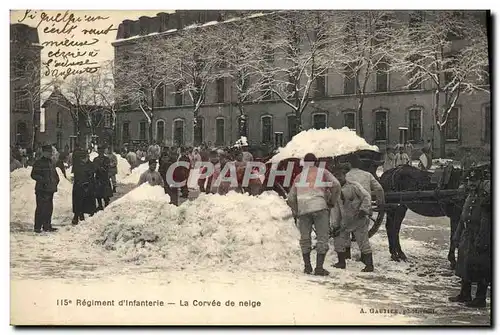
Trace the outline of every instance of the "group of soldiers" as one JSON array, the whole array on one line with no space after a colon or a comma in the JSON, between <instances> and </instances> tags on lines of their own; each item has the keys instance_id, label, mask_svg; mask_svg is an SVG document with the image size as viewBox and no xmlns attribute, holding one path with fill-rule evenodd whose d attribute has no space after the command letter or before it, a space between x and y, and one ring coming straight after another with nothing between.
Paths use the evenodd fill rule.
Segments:
<instances>
[{"instance_id":1,"label":"group of soldiers","mask_svg":"<svg viewBox=\"0 0 500 335\"><path fill-rule=\"evenodd\" d=\"M333 236L334 247L339 261L332 266L341 269L346 269L346 260L351 258L351 235L353 235L361 253L361 260L364 264L363 272L374 272L372 251L368 236L370 217L372 213L372 193L378 206L383 206L385 201L384 189L372 174L361 169L360 158L353 154L348 163L327 168L321 168L318 159L311 153L305 156L303 165L308 167L295 177L287 201L293 213L300 232L300 244L304 265L304 273L325 276L330 274L323 266L329 248L329 238ZM462 279L460 295L449 298L451 302L465 303L467 307L485 307L487 289L491 281L491 180L489 172L489 165L476 167L472 166L465 175L467 196L463 209L459 226L454 236L455 243L459 246L458 261L455 274ZM317 257L314 271L310 259L312 247L311 234L314 227L317 241L316 246ZM476 296L472 300L471 289L473 283L477 284ZM330 182L328 186L318 186L317 181Z\"/></svg>"},{"instance_id":2,"label":"group of soldiers","mask_svg":"<svg viewBox=\"0 0 500 335\"><path fill-rule=\"evenodd\" d=\"M98 156L91 162L89 158L89 152L77 147L71 155L72 170L73 174L72 207L74 215L71 224L76 225L81 221L85 220L85 214L92 216L98 211L103 210L109 203L111 198L116 191L117 157L104 146L98 148ZM35 182L36 205L34 231L36 233L57 231L57 228L52 227L51 221L53 209L53 195L57 192L57 188L60 181L56 167L60 167L65 176L65 165L60 166L61 159L59 155L54 153L54 147L50 145L44 145L41 149L41 157L34 162L31 177Z\"/></svg>"},{"instance_id":3,"label":"group of soldiers","mask_svg":"<svg viewBox=\"0 0 500 335\"><path fill-rule=\"evenodd\" d=\"M314 225L317 241L316 245L317 257L315 275L326 276L330 274L323 266L329 247L329 236L334 235L334 247L337 254L338 262L334 264L334 268L346 269L346 260L351 259L351 235L354 235L361 253L361 260L365 265L363 272L374 272L373 257L368 235L369 227L369 217L372 213L372 192L376 197L377 204L382 205L385 200L383 188L372 174L361 169L361 162L358 156L352 155L349 163L332 167L328 169L320 167L320 161L310 152L304 159L304 166L308 166L300 174L296 176L287 198L287 202L293 212L297 222L301 237L299 242L304 260L304 273L311 274L313 271L310 259L310 254L312 249L311 234ZM323 188L318 186L318 177L331 184ZM306 184L301 184L301 180L307 180Z\"/></svg>"},{"instance_id":4,"label":"group of soldiers","mask_svg":"<svg viewBox=\"0 0 500 335\"><path fill-rule=\"evenodd\" d=\"M247 162L253 161L254 157L248 150L247 146L218 149L210 148L206 145L199 148L171 148L165 147L158 156L150 153L153 152L158 152L159 148L152 150L148 149L147 160L150 168L140 176L139 185L147 183L154 186L159 185L165 188L165 193L169 195L172 204L178 205L181 198L188 198L189 195L188 182L191 170L200 162L209 162L213 165L214 169L213 173L205 177L207 167L200 168L200 176L197 181L198 186L201 193L212 193L225 194L230 190L229 183L225 182L215 185L215 182L227 163L232 162L235 164L237 170L239 185L243 176L243 172ZM260 189L260 183L252 180L246 189L237 188L236 191L248 192L253 195L256 195ZM172 180L168 181L167 174L171 166L181 161L187 163L186 166L176 166L173 170ZM133 151L130 149L126 157L132 167L135 159ZM183 186L176 186L172 182L179 183L183 183Z\"/></svg>"}]
</instances>

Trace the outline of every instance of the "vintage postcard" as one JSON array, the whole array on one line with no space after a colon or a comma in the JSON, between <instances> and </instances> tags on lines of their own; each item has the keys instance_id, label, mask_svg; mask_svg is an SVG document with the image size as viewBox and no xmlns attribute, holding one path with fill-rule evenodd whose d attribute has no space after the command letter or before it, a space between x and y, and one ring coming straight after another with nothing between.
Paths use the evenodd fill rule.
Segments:
<instances>
[{"instance_id":1,"label":"vintage postcard","mask_svg":"<svg viewBox=\"0 0 500 335\"><path fill-rule=\"evenodd\" d=\"M478 326L491 325L492 222L491 217L491 110L489 57L492 21L488 10L115 10L51 10L30 9L10 11L10 325L419 325Z\"/></svg>"}]
</instances>

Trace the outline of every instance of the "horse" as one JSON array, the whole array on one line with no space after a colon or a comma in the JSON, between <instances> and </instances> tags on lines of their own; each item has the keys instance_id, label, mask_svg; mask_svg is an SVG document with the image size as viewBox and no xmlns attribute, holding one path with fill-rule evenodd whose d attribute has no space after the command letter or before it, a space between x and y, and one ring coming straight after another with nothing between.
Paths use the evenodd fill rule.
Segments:
<instances>
[{"instance_id":1,"label":"horse","mask_svg":"<svg viewBox=\"0 0 500 335\"><path fill-rule=\"evenodd\" d=\"M386 203L391 192L422 191L437 191L434 195L424 198L412 199L407 203L401 203L394 206L389 206L385 209L386 215L386 228L389 245L389 251L391 255L391 259L395 261L407 261L407 257L401 248L399 237L402 222L408 209L423 216L430 217L439 217L446 216L450 218L450 242L448 258L451 268L455 268L456 264L455 251L458 247L453 241L453 237L458 226L465 199L458 195L455 197L451 196L439 197L439 190L454 190L460 187L462 180L462 169L457 169L450 165L433 173L425 170L421 170L415 167L408 165L403 165L384 172L380 178L380 182L386 193ZM396 199L389 199L388 203L394 203Z\"/></svg>"}]
</instances>

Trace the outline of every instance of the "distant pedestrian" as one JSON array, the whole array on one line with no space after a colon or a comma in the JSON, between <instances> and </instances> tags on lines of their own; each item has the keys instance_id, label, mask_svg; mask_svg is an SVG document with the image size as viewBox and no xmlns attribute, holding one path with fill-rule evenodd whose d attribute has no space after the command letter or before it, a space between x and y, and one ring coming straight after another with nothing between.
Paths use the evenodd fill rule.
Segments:
<instances>
[{"instance_id":1,"label":"distant pedestrian","mask_svg":"<svg viewBox=\"0 0 500 335\"><path fill-rule=\"evenodd\" d=\"M410 158L409 158L407 153L405 152L403 147L400 147L398 152L395 157L395 164L396 166L409 165L410 163Z\"/></svg>"},{"instance_id":2,"label":"distant pedestrian","mask_svg":"<svg viewBox=\"0 0 500 335\"><path fill-rule=\"evenodd\" d=\"M411 142L407 141L405 145L405 150L407 154L411 161L412 157L414 148Z\"/></svg>"},{"instance_id":3,"label":"distant pedestrian","mask_svg":"<svg viewBox=\"0 0 500 335\"><path fill-rule=\"evenodd\" d=\"M105 147L101 145L98 149L99 156L95 158L93 162L95 171L95 196L98 204L97 211L102 210L109 205L110 199L112 195L112 188L109 176L110 159L105 155ZM104 205L102 204L104 199Z\"/></svg>"},{"instance_id":4,"label":"distant pedestrian","mask_svg":"<svg viewBox=\"0 0 500 335\"><path fill-rule=\"evenodd\" d=\"M72 193L72 205L74 216L72 222L74 226L80 221L86 220L84 214L89 214L92 216L96 210L96 201L94 187L95 187L94 172L94 166L90 160L87 152L79 149L72 154L75 156L75 165L73 165L72 170L74 177Z\"/></svg>"},{"instance_id":5,"label":"distant pedestrian","mask_svg":"<svg viewBox=\"0 0 500 335\"><path fill-rule=\"evenodd\" d=\"M388 147L386 149L386 153L384 158L383 171L385 172L391 169L395 168L396 164L395 165L396 160L395 159L395 155L392 148Z\"/></svg>"},{"instance_id":6,"label":"distant pedestrian","mask_svg":"<svg viewBox=\"0 0 500 335\"><path fill-rule=\"evenodd\" d=\"M30 177L36 181L35 189L36 199L36 205L34 229L35 233L40 233L42 230L48 232L57 231L57 228L52 227L53 201L53 197L59 183L59 177L56 170L55 165L52 159L52 146L48 145L42 146L42 157L35 162Z\"/></svg>"},{"instance_id":7,"label":"distant pedestrian","mask_svg":"<svg viewBox=\"0 0 500 335\"><path fill-rule=\"evenodd\" d=\"M116 181L117 169L117 157L113 151L109 149L106 149L106 154L107 156L110 160L109 175L112 185L112 192L116 194L117 179Z\"/></svg>"},{"instance_id":8,"label":"distant pedestrian","mask_svg":"<svg viewBox=\"0 0 500 335\"><path fill-rule=\"evenodd\" d=\"M138 185L139 186L147 182L148 183L152 186L164 186L163 178L162 177L158 171L156 171L157 165L157 161L153 159L149 160L149 169L142 173L139 180Z\"/></svg>"},{"instance_id":9,"label":"distant pedestrian","mask_svg":"<svg viewBox=\"0 0 500 335\"><path fill-rule=\"evenodd\" d=\"M126 156L126 159L130 166L130 171L131 171L138 166L138 159L137 155L133 150L129 149L129 151Z\"/></svg>"}]
</instances>

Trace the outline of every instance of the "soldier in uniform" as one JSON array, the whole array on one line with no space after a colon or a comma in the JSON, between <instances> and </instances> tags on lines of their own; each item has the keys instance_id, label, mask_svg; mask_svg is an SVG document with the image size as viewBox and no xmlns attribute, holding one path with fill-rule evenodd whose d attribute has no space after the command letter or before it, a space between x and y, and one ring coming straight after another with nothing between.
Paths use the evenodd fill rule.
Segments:
<instances>
[{"instance_id":1,"label":"soldier in uniform","mask_svg":"<svg viewBox=\"0 0 500 335\"><path fill-rule=\"evenodd\" d=\"M454 236L455 241L459 246L457 265L455 271L457 276L461 277L461 288L460 293L456 296L448 299L452 302L460 302L465 303L467 307L486 307L486 300L487 288L491 281L491 182L487 171L483 170L482 167L477 167L471 171L469 175L468 188L469 193L464 205L460 222ZM472 283L477 283L476 297L472 300L471 291Z\"/></svg>"},{"instance_id":2,"label":"soldier in uniform","mask_svg":"<svg viewBox=\"0 0 500 335\"><path fill-rule=\"evenodd\" d=\"M311 247L311 233L314 225L316 231L317 239L316 248L317 252L316 267L313 275L328 276L329 272L323 266L326 254L329 249L329 211L332 206L337 203L340 192L340 184L328 170L319 167L319 162L313 153L309 153L305 156L304 161L314 165L303 170L295 179L289 195L287 199L287 203L297 219L298 225L300 232L300 239L299 243L301 248L304 264L304 273L311 274L313 271L310 259ZM318 185L319 181L328 182L329 186Z\"/></svg>"},{"instance_id":3,"label":"soldier in uniform","mask_svg":"<svg viewBox=\"0 0 500 335\"><path fill-rule=\"evenodd\" d=\"M382 187L372 174L368 172L361 169L361 161L358 155L352 154L349 160L351 169L347 170L347 166L345 166L347 172L345 177L347 181L359 183L370 195L374 194L376 199L377 206L383 205L385 202L385 198L384 191ZM346 259L351 259L351 242L349 238L346 242L346 248L345 253Z\"/></svg>"},{"instance_id":4,"label":"soldier in uniform","mask_svg":"<svg viewBox=\"0 0 500 335\"><path fill-rule=\"evenodd\" d=\"M48 145L42 146L42 157L35 162L30 177L36 181L35 191L36 197L36 205L34 229L34 233L41 233L42 229L47 232L57 231L57 228L53 228L51 224L51 219L53 211L53 197L55 192L57 192L57 188L59 181L59 177L55 167L55 163L52 159L52 146Z\"/></svg>"},{"instance_id":5,"label":"soldier in uniform","mask_svg":"<svg viewBox=\"0 0 500 335\"><path fill-rule=\"evenodd\" d=\"M74 216L72 222L73 225L77 225L79 221L85 220L85 213L92 215L95 213L96 208L96 204L94 190L94 166L89 159L88 152L81 150L73 152L75 159L75 163L72 168L72 171L74 175L74 180L72 194L72 204Z\"/></svg>"},{"instance_id":6,"label":"soldier in uniform","mask_svg":"<svg viewBox=\"0 0 500 335\"><path fill-rule=\"evenodd\" d=\"M97 211L102 210L109 204L112 193L112 189L110 180L109 176L110 160L105 154L105 147L101 145L98 149L99 156L95 158L93 162L95 171L95 196L98 204ZM104 207L102 202L104 199Z\"/></svg>"}]
</instances>

